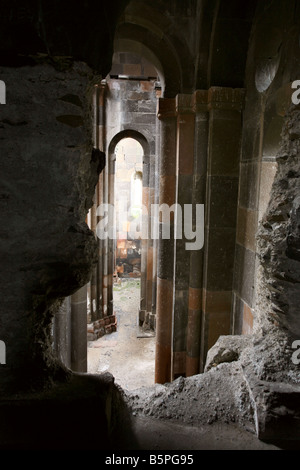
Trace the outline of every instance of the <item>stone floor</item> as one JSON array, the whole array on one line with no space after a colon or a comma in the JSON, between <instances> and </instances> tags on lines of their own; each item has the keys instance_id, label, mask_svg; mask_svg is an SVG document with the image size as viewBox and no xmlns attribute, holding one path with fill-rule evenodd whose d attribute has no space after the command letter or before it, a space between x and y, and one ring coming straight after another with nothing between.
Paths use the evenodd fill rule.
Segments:
<instances>
[{"instance_id":1,"label":"stone floor","mask_svg":"<svg viewBox=\"0 0 300 470\"><path fill-rule=\"evenodd\" d=\"M146 386L150 386L154 384L154 367L155 339L152 333L142 332L138 325L138 312L140 300L140 279L122 279L120 283L114 285L114 309L117 319L117 331L98 339L99 340L89 342L88 347L88 373L100 373L108 371L115 377L115 382L121 386L124 390L131 390Z\"/></svg>"},{"instance_id":2,"label":"stone floor","mask_svg":"<svg viewBox=\"0 0 300 470\"><path fill-rule=\"evenodd\" d=\"M117 331L89 343L88 352L88 373L99 374L108 371L115 377L115 382L125 390L133 390L143 387L151 387L154 383L154 368L155 338L151 335L142 334L137 322L140 296L140 279L124 279L114 286L114 308L118 323ZM195 426L189 426L164 420L140 417L132 417L132 433L129 442L123 441L123 450L130 450L138 449L149 450L274 450L280 448L260 441L251 433L234 426L219 425Z\"/></svg>"},{"instance_id":3,"label":"stone floor","mask_svg":"<svg viewBox=\"0 0 300 470\"><path fill-rule=\"evenodd\" d=\"M142 449L158 451L191 450L197 451L202 450L210 451L221 450L264 450L273 451L282 449L276 445L258 440L256 436L252 433L233 425L219 424L196 426L190 426L170 421L153 419L144 417L137 417L132 420L132 428L134 439L125 446L125 450Z\"/></svg>"}]
</instances>

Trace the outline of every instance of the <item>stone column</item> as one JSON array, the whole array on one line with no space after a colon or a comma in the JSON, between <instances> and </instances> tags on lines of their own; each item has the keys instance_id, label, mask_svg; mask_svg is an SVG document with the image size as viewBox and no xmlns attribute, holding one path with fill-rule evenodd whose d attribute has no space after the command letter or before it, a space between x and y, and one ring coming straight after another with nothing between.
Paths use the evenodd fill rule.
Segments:
<instances>
[{"instance_id":1,"label":"stone column","mask_svg":"<svg viewBox=\"0 0 300 470\"><path fill-rule=\"evenodd\" d=\"M152 296L153 292L152 288L153 276L153 239L151 236L151 230L153 223L151 213L151 205L154 204L154 198L155 176L155 156L150 156L149 167L149 187L148 210L148 226L149 234L147 242L147 280L146 285L147 293L146 297L147 301L146 303L147 317L152 311L152 307L153 301Z\"/></svg>"},{"instance_id":2,"label":"stone column","mask_svg":"<svg viewBox=\"0 0 300 470\"><path fill-rule=\"evenodd\" d=\"M97 275L97 292L98 314L99 319L103 318L104 312L103 280L104 276L104 241L97 237L98 252ZM98 95L98 112L97 117L98 131L97 135L98 143L98 147L101 151L105 151L106 147L105 136L105 101L106 85L102 83L99 88ZM103 170L99 176L97 188L97 198L98 208L104 201L104 172ZM106 161L106 166L108 163Z\"/></svg>"},{"instance_id":3,"label":"stone column","mask_svg":"<svg viewBox=\"0 0 300 470\"><path fill-rule=\"evenodd\" d=\"M113 315L113 276L115 265L115 241L111 234L107 241L107 292L107 316ZM110 205L114 205L114 199L115 193L114 189L115 183L115 156L114 154L111 156L109 156L108 169L108 175L107 179L108 183L108 202ZM109 213L109 227L115 226L115 220L113 220L113 214Z\"/></svg>"},{"instance_id":4,"label":"stone column","mask_svg":"<svg viewBox=\"0 0 300 470\"><path fill-rule=\"evenodd\" d=\"M144 322L146 317L147 301L147 264L148 266L147 257L148 253L147 251L147 247L149 235L149 222L148 218L149 210L149 175L150 159L149 155L144 155L143 166L143 176L142 199L142 230L141 253L141 282L140 299L139 322L141 326Z\"/></svg>"},{"instance_id":5,"label":"stone column","mask_svg":"<svg viewBox=\"0 0 300 470\"><path fill-rule=\"evenodd\" d=\"M87 372L87 286L85 285L74 294L71 297L71 370L78 372Z\"/></svg>"},{"instance_id":6,"label":"stone column","mask_svg":"<svg viewBox=\"0 0 300 470\"><path fill-rule=\"evenodd\" d=\"M186 244L192 241L185 237L186 233L185 222L189 222L186 218L186 204L192 205L193 174L194 166L194 142L195 120L192 104L192 95L188 94L181 94L176 96L177 130L176 167L176 210L175 214L176 220L175 226L174 257L175 266L174 275L174 316L172 325L173 329L172 336L173 340L172 379L177 377L186 373L186 339L188 319L188 307L190 264L190 252L187 248Z\"/></svg>"},{"instance_id":7,"label":"stone column","mask_svg":"<svg viewBox=\"0 0 300 470\"><path fill-rule=\"evenodd\" d=\"M111 296L110 281L109 277L110 273L109 262L109 241L106 237L102 242L102 296L103 316L107 316L111 308L110 304L112 300ZM100 113L99 120L99 124L101 121L101 126L99 126L100 142L100 151L106 149L105 126L104 117L105 87L103 86L101 90L100 98L99 113ZM102 197L101 202L105 204L109 203L110 180L109 179L109 164L108 161L102 173L102 177L101 181L103 190L102 191Z\"/></svg>"},{"instance_id":8,"label":"stone column","mask_svg":"<svg viewBox=\"0 0 300 470\"><path fill-rule=\"evenodd\" d=\"M102 253L102 247L101 240L97 238L96 235L97 221L97 210L99 206L103 201L103 171L99 176L98 184L95 189L94 202L90 212L90 227L97 239L98 255L98 262L93 266L91 280L88 287L90 302L91 321L94 322L101 318L103 309L102 302L102 274L103 270ZM93 134L93 141L94 147L103 151L105 143L104 140L104 105L105 101L104 97L105 91L105 85L95 85L94 89L93 104L94 121Z\"/></svg>"},{"instance_id":9,"label":"stone column","mask_svg":"<svg viewBox=\"0 0 300 470\"><path fill-rule=\"evenodd\" d=\"M156 121L156 133L154 158L155 163L154 172L154 204L159 204L159 186L160 164L160 159L158 153L158 149L160 149L161 127L161 123L158 118ZM153 267L152 290L152 318L154 331L156 328L156 308L157 286L157 266L158 246L158 242L157 238L153 238ZM157 90L157 98L161 97L160 96L161 90ZM152 216L152 224L154 227L156 222Z\"/></svg>"},{"instance_id":10,"label":"stone column","mask_svg":"<svg viewBox=\"0 0 300 470\"><path fill-rule=\"evenodd\" d=\"M227 88L213 87L208 91L209 124L207 183L205 243L204 276L203 301L203 317L200 366L202 371L206 358L207 350L216 342L220 335L226 335L230 333L230 323L236 230L236 223L239 175L239 160L241 129L241 113L244 96L244 90Z\"/></svg>"},{"instance_id":11,"label":"stone column","mask_svg":"<svg viewBox=\"0 0 300 470\"><path fill-rule=\"evenodd\" d=\"M103 240L97 237L98 258L97 269L97 291L98 313L99 319L103 319L103 313L104 309L103 304L103 274L104 270L103 261ZM98 206L103 203L103 171L99 177L99 181L97 186L98 196L97 194Z\"/></svg>"},{"instance_id":12,"label":"stone column","mask_svg":"<svg viewBox=\"0 0 300 470\"><path fill-rule=\"evenodd\" d=\"M174 242L173 238L174 230L174 217L171 221L171 239L163 240L161 234L165 227L160 217L159 224L160 237L158 241L157 286L156 317L156 345L155 368L155 383L162 383L169 382L171 378L172 326L173 298L174 248ZM175 201L176 177L175 170L176 148L176 124L175 99L159 99L158 117L161 121L160 185L159 190L159 204L165 204L172 206Z\"/></svg>"},{"instance_id":13,"label":"stone column","mask_svg":"<svg viewBox=\"0 0 300 470\"><path fill-rule=\"evenodd\" d=\"M54 328L53 334L54 340L54 349L56 354L59 359L66 367L71 368L71 297L66 297L63 302L57 313L55 314L53 326Z\"/></svg>"},{"instance_id":14,"label":"stone column","mask_svg":"<svg viewBox=\"0 0 300 470\"><path fill-rule=\"evenodd\" d=\"M186 376L199 374L201 329L202 309L203 266L204 248L200 249L190 251L189 291L188 298L188 316L186 354ZM208 91L197 90L194 94L195 130L194 168L192 190L192 200L193 208L197 204L205 204L206 188L207 155L208 133L208 112L207 105Z\"/></svg>"},{"instance_id":15,"label":"stone column","mask_svg":"<svg viewBox=\"0 0 300 470\"><path fill-rule=\"evenodd\" d=\"M90 294L90 305L91 321L93 322L98 319L98 300L97 289L98 285L97 278L97 264L95 264L92 269L92 273L89 292ZM92 231L96 234L96 230L97 220L96 216L97 206L97 187L96 192L94 198L94 203L90 211L90 227Z\"/></svg>"}]
</instances>

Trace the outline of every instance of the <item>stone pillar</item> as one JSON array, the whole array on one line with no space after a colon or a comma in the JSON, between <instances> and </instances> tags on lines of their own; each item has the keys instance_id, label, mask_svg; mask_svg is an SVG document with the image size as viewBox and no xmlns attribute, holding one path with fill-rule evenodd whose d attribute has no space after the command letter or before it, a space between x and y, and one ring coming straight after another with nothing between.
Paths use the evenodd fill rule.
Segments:
<instances>
[{"instance_id":1,"label":"stone pillar","mask_svg":"<svg viewBox=\"0 0 300 470\"><path fill-rule=\"evenodd\" d=\"M144 155L143 166L143 176L142 199L142 230L141 253L141 282L140 299L139 322L141 326L144 322L146 317L147 303L147 267L148 263L147 258L148 253L147 248L148 241L149 235L149 222L148 218L149 210L149 179L150 159L149 155Z\"/></svg>"},{"instance_id":2,"label":"stone pillar","mask_svg":"<svg viewBox=\"0 0 300 470\"><path fill-rule=\"evenodd\" d=\"M152 285L152 302L153 328L156 329L156 317L155 319L156 311L156 306L157 284L157 262L158 244L158 240L154 236L153 241L153 262ZM154 179L154 196L153 198L154 204L159 204L159 159L157 154L155 158ZM155 226L156 221L152 215L152 226Z\"/></svg>"},{"instance_id":3,"label":"stone pillar","mask_svg":"<svg viewBox=\"0 0 300 470\"><path fill-rule=\"evenodd\" d=\"M217 340L220 335L230 334L230 323L236 231L236 221L238 194L239 172L239 159L241 128L241 113L244 96L244 90L238 89L213 87L208 91L209 124L207 182L205 241L203 304L203 316L200 367L202 371L206 358L207 351Z\"/></svg>"},{"instance_id":4,"label":"stone pillar","mask_svg":"<svg viewBox=\"0 0 300 470\"><path fill-rule=\"evenodd\" d=\"M92 273L91 278L89 291L90 295L90 306L91 320L92 322L96 321L99 317L98 316L98 300L97 289L98 285L97 278L97 264L95 264L92 269ZM97 187L96 189L96 193L94 197L94 203L90 211L90 227L94 234L96 233L97 217L96 219L97 203Z\"/></svg>"},{"instance_id":5,"label":"stone pillar","mask_svg":"<svg viewBox=\"0 0 300 470\"><path fill-rule=\"evenodd\" d=\"M154 203L155 179L155 156L150 156L149 167L149 185L148 208L148 228L149 234L147 242L147 274L146 289L147 293L146 298L146 308L148 316L152 311L152 307L153 301L152 297L153 293L152 287L153 277L153 239L151 236L151 229L153 224L151 212L151 207Z\"/></svg>"},{"instance_id":6,"label":"stone pillar","mask_svg":"<svg viewBox=\"0 0 300 470\"><path fill-rule=\"evenodd\" d=\"M78 372L87 372L87 286L85 285L71 296L71 370Z\"/></svg>"},{"instance_id":7,"label":"stone pillar","mask_svg":"<svg viewBox=\"0 0 300 470\"><path fill-rule=\"evenodd\" d=\"M97 275L97 292L98 314L99 319L103 318L104 312L103 280L104 276L104 241L97 237L98 252ZM106 146L105 139L105 101L106 85L102 83L98 90L98 108L97 119L98 131L97 135L98 143L98 147L101 151L105 151ZM102 171L99 177L97 188L97 198L98 208L104 201L104 171ZM106 166L108 163L106 161Z\"/></svg>"},{"instance_id":8,"label":"stone pillar","mask_svg":"<svg viewBox=\"0 0 300 470\"><path fill-rule=\"evenodd\" d=\"M190 264L190 252L186 247L186 243L192 241L185 238L186 232L184 224L186 221L185 204L192 205L193 174L194 166L194 142L195 120L192 104L192 95L186 94L181 94L176 96L177 130L176 167L176 211L175 215L176 221L175 225L174 258L175 267L174 274L174 312L172 337L173 343L172 372L172 380L177 377L186 373L186 339L188 319L188 307Z\"/></svg>"},{"instance_id":9,"label":"stone pillar","mask_svg":"<svg viewBox=\"0 0 300 470\"><path fill-rule=\"evenodd\" d=\"M160 149L161 127L161 123L158 118L156 121L156 128L155 151L155 156L154 179L154 204L159 204L159 186L160 164L160 159L158 155L158 149ZM158 246L158 242L157 238L153 238L153 268L152 291L152 316L154 331L156 328L156 308L157 286L157 266ZM159 98L161 93L160 89L157 93L157 98ZM152 217L152 224L154 227L156 222Z\"/></svg>"},{"instance_id":10,"label":"stone pillar","mask_svg":"<svg viewBox=\"0 0 300 470\"><path fill-rule=\"evenodd\" d=\"M115 265L115 240L110 236L107 241L107 305L107 315L113 315L113 277ZM108 169L108 175L107 179L108 183L108 202L110 205L114 205L115 187L115 156L114 154L111 156L109 156ZM115 220L112 219L113 215L109 212L109 227L115 226Z\"/></svg>"},{"instance_id":11,"label":"stone pillar","mask_svg":"<svg viewBox=\"0 0 300 470\"><path fill-rule=\"evenodd\" d=\"M90 302L91 321L94 322L102 318L103 310L102 299L103 301L102 288L103 270L102 247L102 241L96 237L96 230L98 221L97 216L97 210L99 206L103 201L103 171L99 176L98 184L96 185L93 205L90 210L89 224L91 229L94 233L97 240L98 258L98 262L93 266L91 280L88 286L88 291ZM104 97L105 91L105 85L95 85L94 89L93 104L94 125L93 128L93 147L103 151L105 143L104 142L104 105L105 101Z\"/></svg>"},{"instance_id":12,"label":"stone pillar","mask_svg":"<svg viewBox=\"0 0 300 470\"><path fill-rule=\"evenodd\" d=\"M53 332L54 342L54 350L56 354L59 359L66 367L71 368L71 297L66 297L63 302L57 313L55 314L53 326L54 330Z\"/></svg>"},{"instance_id":13,"label":"stone pillar","mask_svg":"<svg viewBox=\"0 0 300 470\"><path fill-rule=\"evenodd\" d=\"M163 240L161 234L165 227L160 217L159 224L160 237L158 241L157 284L156 317L156 345L155 368L155 383L162 383L169 382L171 378L172 329L173 296L174 250L174 217L171 221L171 239ZM160 185L159 190L159 205L164 203L172 206L175 201L176 178L175 169L176 147L176 124L175 99L159 99L158 117L161 121Z\"/></svg>"},{"instance_id":14,"label":"stone pillar","mask_svg":"<svg viewBox=\"0 0 300 470\"><path fill-rule=\"evenodd\" d=\"M202 314L202 297L204 248L190 251L189 291L188 298L188 314L186 354L186 376L194 375L199 373L200 357L201 324ZM207 155L208 133L208 112L207 105L208 91L197 90L194 94L195 130L194 170L192 189L192 203L194 207L197 204L205 204L206 188Z\"/></svg>"},{"instance_id":15,"label":"stone pillar","mask_svg":"<svg viewBox=\"0 0 300 470\"><path fill-rule=\"evenodd\" d=\"M111 295L110 282L109 275L110 277L109 256L109 241L106 237L102 242L102 300L103 316L107 316L111 308L110 305L112 300ZM105 98L105 86L101 86L101 90L99 104L99 142L100 150L104 151L106 149L105 126L105 112L104 108ZM109 202L110 182L109 175L109 161L105 167L101 174L102 192L101 202L104 204L108 204Z\"/></svg>"},{"instance_id":16,"label":"stone pillar","mask_svg":"<svg viewBox=\"0 0 300 470\"><path fill-rule=\"evenodd\" d=\"M103 303L103 274L104 270L103 261L103 240L97 237L98 260L97 267L97 293L98 313L99 319L103 319L103 310L104 312ZM97 194L98 206L103 203L103 171L99 177L97 188L98 196Z\"/></svg>"}]
</instances>

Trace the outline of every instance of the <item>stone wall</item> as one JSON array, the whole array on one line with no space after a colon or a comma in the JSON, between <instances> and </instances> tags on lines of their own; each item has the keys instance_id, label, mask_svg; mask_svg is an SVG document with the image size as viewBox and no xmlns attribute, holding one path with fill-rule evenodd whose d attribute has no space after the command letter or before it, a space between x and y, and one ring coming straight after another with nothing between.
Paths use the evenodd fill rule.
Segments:
<instances>
[{"instance_id":1,"label":"stone wall","mask_svg":"<svg viewBox=\"0 0 300 470\"><path fill-rule=\"evenodd\" d=\"M60 67L66 67L61 70L44 63L31 67L27 66L17 69L1 68L1 75L7 84L7 103L1 110L1 138L2 172L1 214L5 221L2 225L2 238L5 242L2 251L1 287L4 293L1 308L1 335L7 346L7 366L0 371L4 376L19 373L31 380L30 368L41 367L49 346L50 309L56 300L72 293L89 279L91 265L95 260L95 246L94 237L85 224L86 213L91 204L95 185L97 181L97 162L91 162L91 154L89 88L94 76L90 68L83 63L65 64L61 62ZM11 322L19 331L10 327Z\"/></svg>"},{"instance_id":2,"label":"stone wall","mask_svg":"<svg viewBox=\"0 0 300 470\"><path fill-rule=\"evenodd\" d=\"M291 97L292 91L291 82L298 77L296 71L299 66L300 52L297 29L294 24L294 16L293 9L288 9L281 3L280 15L275 7L262 12L259 5L253 26L247 62L246 75L246 92L245 107L243 115L243 131L241 145L239 200L238 204L235 267L234 281L232 331L236 333L250 334L253 330L256 316L260 316L255 308L261 281L259 274L259 268L260 260L257 255L258 249L256 237L257 231L268 208L268 204L273 202L274 196L271 192L278 165L277 156L280 149L281 133L284 123L284 118L291 104Z\"/></svg>"}]
</instances>

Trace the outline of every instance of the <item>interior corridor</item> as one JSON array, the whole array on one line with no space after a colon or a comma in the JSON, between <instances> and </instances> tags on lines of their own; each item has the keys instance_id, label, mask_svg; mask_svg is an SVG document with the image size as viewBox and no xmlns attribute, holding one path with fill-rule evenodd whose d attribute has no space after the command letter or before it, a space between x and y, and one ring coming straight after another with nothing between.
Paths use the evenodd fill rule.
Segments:
<instances>
[{"instance_id":1,"label":"interior corridor","mask_svg":"<svg viewBox=\"0 0 300 470\"><path fill-rule=\"evenodd\" d=\"M170 448L245 449L300 447L300 16L300 0L79 0L70 4L69 0L0 1L0 213L2 220L0 227L0 449L88 450L98 458L98 450ZM134 142L126 162L124 147L125 138ZM116 224L116 209L122 217L122 224Z\"/></svg>"},{"instance_id":2,"label":"interior corridor","mask_svg":"<svg viewBox=\"0 0 300 470\"><path fill-rule=\"evenodd\" d=\"M102 337L97 340L88 342L88 372L97 374L105 372L110 372L115 378L116 383L126 390L131 390L154 385L155 336L150 330L146 331L139 326L138 319L138 312L140 300L140 279L119 278L119 282L115 282L113 291L114 301L114 309L117 319L117 331Z\"/></svg>"}]
</instances>

